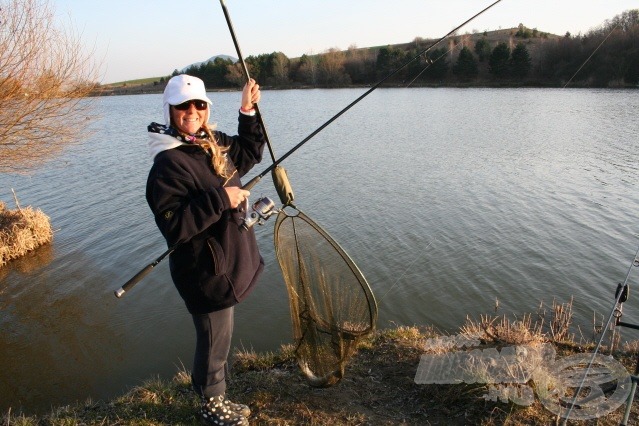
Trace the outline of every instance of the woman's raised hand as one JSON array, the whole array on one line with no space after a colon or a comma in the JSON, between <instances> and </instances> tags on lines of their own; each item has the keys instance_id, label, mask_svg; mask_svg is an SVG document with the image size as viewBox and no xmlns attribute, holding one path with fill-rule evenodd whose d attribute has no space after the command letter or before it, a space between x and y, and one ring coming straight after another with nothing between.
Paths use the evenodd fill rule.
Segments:
<instances>
[{"instance_id":1,"label":"woman's raised hand","mask_svg":"<svg viewBox=\"0 0 639 426\"><path fill-rule=\"evenodd\" d=\"M243 110L248 111L253 109L255 104L259 102L261 95L259 87L255 80L251 78L245 85L242 92L242 96L241 105Z\"/></svg>"}]
</instances>

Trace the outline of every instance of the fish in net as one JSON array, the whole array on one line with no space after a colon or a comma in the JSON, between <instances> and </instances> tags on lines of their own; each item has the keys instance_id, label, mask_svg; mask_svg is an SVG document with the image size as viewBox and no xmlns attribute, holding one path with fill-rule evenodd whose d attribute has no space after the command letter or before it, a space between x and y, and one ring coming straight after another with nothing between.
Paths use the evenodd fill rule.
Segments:
<instances>
[{"instance_id":1,"label":"fish in net","mask_svg":"<svg viewBox=\"0 0 639 426\"><path fill-rule=\"evenodd\" d=\"M377 317L377 306L373 293L361 272L345 251L320 227L302 212L294 208L279 210L274 229L274 241L276 254L288 290L294 338L296 342L295 354L300 367L311 386L322 387L334 385L344 376L346 364L357 348L358 342L374 330Z\"/></svg>"}]
</instances>

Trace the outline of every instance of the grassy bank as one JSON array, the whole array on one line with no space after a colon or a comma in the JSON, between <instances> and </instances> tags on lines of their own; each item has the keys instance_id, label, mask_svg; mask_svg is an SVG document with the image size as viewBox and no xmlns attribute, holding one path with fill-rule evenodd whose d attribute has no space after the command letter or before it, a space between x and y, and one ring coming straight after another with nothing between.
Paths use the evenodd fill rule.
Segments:
<instances>
[{"instance_id":1,"label":"grassy bank","mask_svg":"<svg viewBox=\"0 0 639 426\"><path fill-rule=\"evenodd\" d=\"M526 406L487 398L490 385L478 383L440 384L416 384L414 380L422 354L461 351L441 343L447 340L430 328L418 327L397 327L376 332L362 343L348 366L345 378L335 386L321 389L309 387L295 362L292 346L285 346L275 353L239 352L235 354L229 393L231 399L248 404L252 410L250 421L253 425L536 425L561 424L561 420L539 402L537 384L532 381L526 384L536 389L534 403ZM179 371L171 381L151 379L112 401L88 401L83 404L59 408L47 415L32 417L10 412L4 413L1 425L181 425L199 424L196 415L198 403L190 389L188 371ZM459 333L479 340L481 348L503 348L510 345L535 345L551 342L559 359L572 354L587 353L593 349L593 345L575 343L574 338L560 333L566 329L558 317L544 329L543 322L532 321L529 316L519 319L481 317L479 321L468 320ZM569 425L619 425L626 405L622 405L612 412L591 420L570 420ZM630 372L634 366L636 349L631 351L627 345L614 355ZM629 424L637 424L639 417L639 405L634 404Z\"/></svg>"},{"instance_id":2,"label":"grassy bank","mask_svg":"<svg viewBox=\"0 0 639 426\"><path fill-rule=\"evenodd\" d=\"M106 84L99 87L93 94L93 96L127 95L134 94L163 93L166 83L167 77L154 77L151 78L132 80Z\"/></svg>"}]
</instances>

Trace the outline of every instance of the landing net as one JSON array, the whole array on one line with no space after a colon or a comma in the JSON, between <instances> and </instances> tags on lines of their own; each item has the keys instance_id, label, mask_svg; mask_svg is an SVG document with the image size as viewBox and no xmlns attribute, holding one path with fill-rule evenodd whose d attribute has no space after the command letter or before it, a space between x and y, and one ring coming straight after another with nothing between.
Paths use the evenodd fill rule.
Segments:
<instances>
[{"instance_id":1,"label":"landing net","mask_svg":"<svg viewBox=\"0 0 639 426\"><path fill-rule=\"evenodd\" d=\"M325 231L299 210L293 209L293 215L282 209L278 214L274 230L274 240L276 255L280 264L288 291L296 350L297 362L311 385L321 387L330 386L340 381L343 376L347 362L355 352L358 342L374 330L377 317L377 305L371 289L360 271L348 255Z\"/></svg>"}]
</instances>

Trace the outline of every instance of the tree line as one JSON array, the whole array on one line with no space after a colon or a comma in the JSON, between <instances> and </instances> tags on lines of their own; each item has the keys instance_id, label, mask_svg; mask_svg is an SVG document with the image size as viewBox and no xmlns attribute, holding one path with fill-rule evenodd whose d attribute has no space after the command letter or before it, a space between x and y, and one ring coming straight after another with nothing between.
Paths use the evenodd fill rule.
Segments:
<instances>
[{"instance_id":1,"label":"tree line","mask_svg":"<svg viewBox=\"0 0 639 426\"><path fill-rule=\"evenodd\" d=\"M333 48L320 54L289 58L282 51L246 57L245 61L251 75L264 86L280 88L309 87L341 87L353 85L371 85L395 72L387 82L396 85L507 85L562 86L569 82L572 86L603 87L626 87L639 85L639 9L624 12L585 34L557 36L531 29L520 23L519 28L453 36L436 48L424 52L433 41L417 38L410 43L369 48L349 47L346 51ZM240 65L231 60L218 57L214 60L187 68L183 72L200 77L209 88L229 88L241 85L244 79ZM175 70L172 75L177 75L181 71Z\"/></svg>"}]
</instances>

